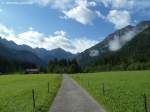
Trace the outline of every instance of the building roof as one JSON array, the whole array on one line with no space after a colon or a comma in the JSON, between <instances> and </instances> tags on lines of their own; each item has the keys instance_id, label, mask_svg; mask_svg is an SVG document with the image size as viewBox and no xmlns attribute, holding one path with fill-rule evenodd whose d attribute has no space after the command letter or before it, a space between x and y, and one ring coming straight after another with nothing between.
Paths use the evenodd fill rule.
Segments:
<instances>
[{"instance_id":1,"label":"building roof","mask_svg":"<svg viewBox=\"0 0 150 112\"><path fill-rule=\"evenodd\" d=\"M26 69L27 72L38 72L40 70L38 69Z\"/></svg>"}]
</instances>

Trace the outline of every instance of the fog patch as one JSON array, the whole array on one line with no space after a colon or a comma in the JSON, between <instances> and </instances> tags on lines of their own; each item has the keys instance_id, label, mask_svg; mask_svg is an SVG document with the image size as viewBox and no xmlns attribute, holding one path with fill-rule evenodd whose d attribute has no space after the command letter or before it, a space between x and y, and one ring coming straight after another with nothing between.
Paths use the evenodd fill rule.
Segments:
<instances>
[{"instance_id":1,"label":"fog patch","mask_svg":"<svg viewBox=\"0 0 150 112\"><path fill-rule=\"evenodd\" d=\"M115 35L114 38L114 39L109 42L109 50L111 51L115 51L119 50L119 49L133 38L137 33L134 31L130 31L126 33L122 36Z\"/></svg>"},{"instance_id":2,"label":"fog patch","mask_svg":"<svg viewBox=\"0 0 150 112\"><path fill-rule=\"evenodd\" d=\"M115 51L120 49L121 47L120 40L118 36L115 36L113 40L109 42L109 48L111 51Z\"/></svg>"},{"instance_id":3,"label":"fog patch","mask_svg":"<svg viewBox=\"0 0 150 112\"><path fill-rule=\"evenodd\" d=\"M94 57L95 57L99 55L99 50L90 50L89 56Z\"/></svg>"}]
</instances>

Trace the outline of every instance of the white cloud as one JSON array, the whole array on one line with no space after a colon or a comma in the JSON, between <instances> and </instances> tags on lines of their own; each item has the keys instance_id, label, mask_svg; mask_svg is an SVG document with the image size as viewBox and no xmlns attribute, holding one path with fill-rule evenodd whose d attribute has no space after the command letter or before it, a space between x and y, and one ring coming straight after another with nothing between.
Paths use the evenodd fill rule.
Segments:
<instances>
[{"instance_id":1,"label":"white cloud","mask_svg":"<svg viewBox=\"0 0 150 112\"><path fill-rule=\"evenodd\" d=\"M61 10L65 10L72 7L74 3L74 0L51 0L50 4L52 8Z\"/></svg>"},{"instance_id":2,"label":"white cloud","mask_svg":"<svg viewBox=\"0 0 150 112\"><path fill-rule=\"evenodd\" d=\"M97 3L95 1L91 1L88 3L90 4L88 5L93 7L97 6Z\"/></svg>"},{"instance_id":3,"label":"white cloud","mask_svg":"<svg viewBox=\"0 0 150 112\"><path fill-rule=\"evenodd\" d=\"M131 19L130 14L129 12L124 10L125 11L117 10L111 10L107 16L107 20L115 25L115 28L119 29L124 27L130 24L131 23Z\"/></svg>"},{"instance_id":4,"label":"white cloud","mask_svg":"<svg viewBox=\"0 0 150 112\"><path fill-rule=\"evenodd\" d=\"M123 9L121 8L131 9L133 7L134 3L134 1L132 0L112 0L112 7L114 8L116 8L121 9L119 8Z\"/></svg>"},{"instance_id":5,"label":"white cloud","mask_svg":"<svg viewBox=\"0 0 150 112\"><path fill-rule=\"evenodd\" d=\"M44 40L43 41L44 34L34 31L26 31L28 32L24 32L17 35L17 37L21 40L23 40L23 43L17 43L20 44L26 44L34 48L39 46Z\"/></svg>"},{"instance_id":6,"label":"white cloud","mask_svg":"<svg viewBox=\"0 0 150 112\"><path fill-rule=\"evenodd\" d=\"M120 41L119 37L117 36L116 35L112 41L110 41L109 45L109 49L112 51L116 51L120 49L122 47Z\"/></svg>"},{"instance_id":7,"label":"white cloud","mask_svg":"<svg viewBox=\"0 0 150 112\"><path fill-rule=\"evenodd\" d=\"M150 7L150 0L96 0L96 1L101 3L102 4L106 7L108 7L112 9L117 9L132 10L144 10Z\"/></svg>"},{"instance_id":8,"label":"white cloud","mask_svg":"<svg viewBox=\"0 0 150 112\"><path fill-rule=\"evenodd\" d=\"M35 3L36 3L42 6L47 6L50 2L52 0L30 0L33 1Z\"/></svg>"},{"instance_id":9,"label":"white cloud","mask_svg":"<svg viewBox=\"0 0 150 112\"><path fill-rule=\"evenodd\" d=\"M92 1L86 0L22 0L21 2L17 0L13 1L9 1L7 0L3 3L8 4L18 5L21 4L19 5L27 4L25 5L32 4L38 4L40 6L48 6L54 9L56 9L60 11L63 15L61 18L66 19L71 19L76 21L82 24L92 24L93 20L97 17L98 17L97 13L93 10L92 11L91 7L94 7L98 4L93 0Z\"/></svg>"},{"instance_id":10,"label":"white cloud","mask_svg":"<svg viewBox=\"0 0 150 112\"><path fill-rule=\"evenodd\" d=\"M90 50L89 56L94 57L95 57L99 55L99 50Z\"/></svg>"},{"instance_id":11,"label":"white cloud","mask_svg":"<svg viewBox=\"0 0 150 112\"><path fill-rule=\"evenodd\" d=\"M6 0L5 2L0 2L1 4L10 5L31 5L35 3L32 1L25 0L21 1L16 1L18 0L14 1L10 1Z\"/></svg>"},{"instance_id":12,"label":"white cloud","mask_svg":"<svg viewBox=\"0 0 150 112\"><path fill-rule=\"evenodd\" d=\"M80 38L78 39L74 39L72 42L73 46L75 46L77 52L78 51L83 52L85 50L97 44L99 42L95 40L91 40L86 38Z\"/></svg>"},{"instance_id":13,"label":"white cloud","mask_svg":"<svg viewBox=\"0 0 150 112\"><path fill-rule=\"evenodd\" d=\"M44 44L44 48L48 48L47 49L51 48L55 49L53 48L61 48L67 51L74 53L81 52L87 49L88 48L89 48L97 43L97 41L90 40L86 38L80 38L70 39L66 34L65 32L65 36L63 32L63 35L61 32L63 31L56 31L59 32L60 32L59 34L57 33L57 34L57 36L55 32L54 35L52 35L45 39L46 42Z\"/></svg>"},{"instance_id":14,"label":"white cloud","mask_svg":"<svg viewBox=\"0 0 150 112\"><path fill-rule=\"evenodd\" d=\"M74 0L20 0L22 1L18 0L10 1L12 0L5 0L7 1L0 2L1 4L14 5L27 5L38 4L40 6L49 6L55 9L60 9L58 10L66 9L66 8L71 6L72 5Z\"/></svg>"},{"instance_id":15,"label":"white cloud","mask_svg":"<svg viewBox=\"0 0 150 112\"><path fill-rule=\"evenodd\" d=\"M120 9L124 8L127 9L131 9L133 7L134 1L132 0L111 0L111 7L114 8Z\"/></svg>"},{"instance_id":16,"label":"white cloud","mask_svg":"<svg viewBox=\"0 0 150 112\"><path fill-rule=\"evenodd\" d=\"M65 18L67 19L71 18L69 19L73 19L80 23L85 24L92 24L92 22L95 18L96 17L96 13L88 8L88 2L85 0L81 1L83 0L77 2L77 6L76 6L73 8L67 11L63 11L65 15Z\"/></svg>"},{"instance_id":17,"label":"white cloud","mask_svg":"<svg viewBox=\"0 0 150 112\"><path fill-rule=\"evenodd\" d=\"M126 9L127 7L131 7L131 5L133 0L96 0L98 1L104 5L106 7L116 8L114 9L118 8L116 9L120 8L124 8L126 5Z\"/></svg>"},{"instance_id":18,"label":"white cloud","mask_svg":"<svg viewBox=\"0 0 150 112\"><path fill-rule=\"evenodd\" d=\"M113 40L109 42L109 49L112 51L117 51L118 50L123 46L129 41L138 33L140 33L134 30L132 30L126 33L120 37L116 35Z\"/></svg>"},{"instance_id":19,"label":"white cloud","mask_svg":"<svg viewBox=\"0 0 150 112\"><path fill-rule=\"evenodd\" d=\"M95 12L99 18L100 17L101 19L105 19L107 18L103 15L102 15L100 11L95 11Z\"/></svg>"},{"instance_id":20,"label":"white cloud","mask_svg":"<svg viewBox=\"0 0 150 112\"><path fill-rule=\"evenodd\" d=\"M70 9L70 10L64 11L62 12L66 15L65 16L64 18L67 19L71 19L76 20L76 21L85 25L86 24L92 24L93 20L98 16L96 12L91 10L89 7L93 7L97 5L96 4L95 2L89 2L86 0L77 0L76 2L76 6Z\"/></svg>"},{"instance_id":21,"label":"white cloud","mask_svg":"<svg viewBox=\"0 0 150 112\"><path fill-rule=\"evenodd\" d=\"M50 7L55 9L64 10L72 6L74 1L75 0L29 0L36 4L40 5L41 6L50 6Z\"/></svg>"},{"instance_id":22,"label":"white cloud","mask_svg":"<svg viewBox=\"0 0 150 112\"><path fill-rule=\"evenodd\" d=\"M52 8L55 9L59 10L63 15L61 18L66 19L71 19L83 24L92 24L95 18L99 17L103 19L105 18L101 13L97 13L97 11L95 11L96 6L98 6L98 4L104 5L106 7L112 10L126 10L132 14L134 13L138 13L140 11L142 14L145 13L148 15L150 14L150 0L20 0L6 0L2 2L0 2L0 3L7 4L22 5L27 4L25 5L37 4L40 6L47 6ZM93 7L95 7L94 8L90 8Z\"/></svg>"},{"instance_id":23,"label":"white cloud","mask_svg":"<svg viewBox=\"0 0 150 112\"><path fill-rule=\"evenodd\" d=\"M2 24L0 24L0 34L13 34L14 31L6 26Z\"/></svg>"},{"instance_id":24,"label":"white cloud","mask_svg":"<svg viewBox=\"0 0 150 112\"><path fill-rule=\"evenodd\" d=\"M60 30L53 33L56 35L57 37L57 35L66 36L66 32L62 31L64 30Z\"/></svg>"},{"instance_id":25,"label":"white cloud","mask_svg":"<svg viewBox=\"0 0 150 112\"><path fill-rule=\"evenodd\" d=\"M98 41L91 40L86 38L75 38L73 39L68 36L66 32L62 31L62 30L54 32L54 34L52 35L48 35L48 36L44 34L37 31L34 31L32 27L32 30L29 29L28 31L17 34L15 34L13 30L5 26L0 24L0 35L1 37L6 39L10 41L10 40L15 42L16 44L20 45L25 44L30 46L34 48L38 47L40 48L44 48L50 50L57 48L61 48L65 50L70 52L75 53L81 52L88 48L89 48L97 43Z\"/></svg>"}]
</instances>

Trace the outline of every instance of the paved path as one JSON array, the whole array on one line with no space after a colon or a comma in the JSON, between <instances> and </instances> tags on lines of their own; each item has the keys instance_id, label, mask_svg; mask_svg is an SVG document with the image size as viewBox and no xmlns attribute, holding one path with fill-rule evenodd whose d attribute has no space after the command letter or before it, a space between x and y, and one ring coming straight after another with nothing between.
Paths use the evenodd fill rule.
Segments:
<instances>
[{"instance_id":1,"label":"paved path","mask_svg":"<svg viewBox=\"0 0 150 112\"><path fill-rule=\"evenodd\" d=\"M92 97L87 93L74 81L66 75L64 75L64 79L62 83L62 85L53 103L51 108L50 108L49 112L104 112L102 108L98 105Z\"/></svg>"}]
</instances>

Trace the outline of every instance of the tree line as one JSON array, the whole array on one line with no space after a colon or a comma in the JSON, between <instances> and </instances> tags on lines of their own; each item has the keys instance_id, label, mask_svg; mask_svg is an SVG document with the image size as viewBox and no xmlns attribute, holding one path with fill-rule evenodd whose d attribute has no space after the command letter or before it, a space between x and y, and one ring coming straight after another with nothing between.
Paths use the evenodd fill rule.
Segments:
<instances>
[{"instance_id":1,"label":"tree line","mask_svg":"<svg viewBox=\"0 0 150 112\"><path fill-rule=\"evenodd\" d=\"M26 69L35 69L35 68L40 70L40 72L45 73L77 73L82 72L80 67L76 60L75 59L71 60L61 59L63 60L53 59L55 60L50 60L47 66L37 66L34 64L28 62L24 62L19 60L8 60L0 57L0 73L25 73Z\"/></svg>"},{"instance_id":2,"label":"tree line","mask_svg":"<svg viewBox=\"0 0 150 112\"><path fill-rule=\"evenodd\" d=\"M11 60L5 59L0 57L0 72L3 73L8 73L23 72L25 69L30 68L35 68L36 66L36 65L31 63L17 60Z\"/></svg>"},{"instance_id":3,"label":"tree line","mask_svg":"<svg viewBox=\"0 0 150 112\"><path fill-rule=\"evenodd\" d=\"M54 59L55 60L50 60L47 68L48 72L53 73L77 73L81 72L81 68L75 59L71 60L68 60L64 59L60 60Z\"/></svg>"}]
</instances>

